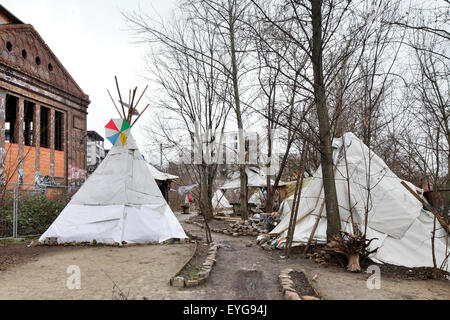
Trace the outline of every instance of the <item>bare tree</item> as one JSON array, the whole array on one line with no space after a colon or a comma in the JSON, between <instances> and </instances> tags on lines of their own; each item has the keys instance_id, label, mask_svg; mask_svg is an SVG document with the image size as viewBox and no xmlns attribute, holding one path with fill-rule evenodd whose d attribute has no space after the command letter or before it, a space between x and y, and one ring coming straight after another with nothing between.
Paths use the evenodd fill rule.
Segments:
<instances>
[{"instance_id":1,"label":"bare tree","mask_svg":"<svg viewBox=\"0 0 450 320\"><path fill-rule=\"evenodd\" d=\"M191 7L200 23L211 24L217 26L217 31L222 41L216 50L218 49L222 51L222 55L220 59L224 73L230 80L233 88L232 95L232 103L235 113L238 132L239 149L238 156L240 179L240 210L241 218L245 220L248 219L248 178L246 172L245 145L245 139L243 115L244 113L242 102L242 91L241 78L246 73L244 62L247 49L247 44L246 37L242 37L243 27L242 20L245 20L249 1L225 0L212 0L208 1L198 0L186 0L186 5Z\"/></svg>"},{"instance_id":2,"label":"bare tree","mask_svg":"<svg viewBox=\"0 0 450 320\"><path fill-rule=\"evenodd\" d=\"M163 92L156 102L162 112L156 115L156 129L151 129L154 123L147 127L152 132L154 137L162 139L167 147L172 147L182 154L185 160L184 167L191 180L199 183L198 191L194 193L201 212L207 221L213 217L213 210L211 201L213 193L213 183L217 173L220 142L220 137L224 130L230 107L227 97L230 93L231 88L229 79L223 74L215 49L217 42L217 29L212 23L199 27L196 20L189 17L181 18L175 23L164 29L164 36L151 28L146 29L145 21L139 16L129 17L129 21L135 24L140 32L144 32L142 39L157 43L159 47L149 54L149 66ZM179 136L185 138L180 141Z\"/></svg>"}]
</instances>

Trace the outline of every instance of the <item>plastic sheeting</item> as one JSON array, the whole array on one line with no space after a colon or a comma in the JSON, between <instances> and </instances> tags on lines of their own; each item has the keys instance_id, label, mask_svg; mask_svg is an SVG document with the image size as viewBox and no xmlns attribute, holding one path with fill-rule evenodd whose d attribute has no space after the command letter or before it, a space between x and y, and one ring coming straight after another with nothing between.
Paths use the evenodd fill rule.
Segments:
<instances>
[{"instance_id":1,"label":"plastic sheeting","mask_svg":"<svg viewBox=\"0 0 450 320\"><path fill-rule=\"evenodd\" d=\"M342 149L338 160L339 153L335 151L334 156L337 166L335 176L342 230L352 233L352 227L350 221L350 207L359 229L363 231L366 209L368 214L367 239L378 238L371 243L370 249L379 248L371 257L374 261L410 267L432 266L431 235L433 228L433 217L427 212L422 210L422 204L401 185L401 181L387 166L384 161L371 151L355 136L351 133L345 134L347 162L350 180L350 205L348 200L347 173L345 161ZM319 215L324 196L321 168L319 168L308 185L302 192L297 219L297 223L293 239L293 246L305 244L308 240L314 225ZM437 223L437 232L435 242L437 265L442 264L446 254L446 242L448 238L442 227ZM326 243L326 209L324 208L313 239L319 243ZM286 211L276 228L272 230L271 234L281 233L280 238L285 238L290 216ZM334 139L333 146L342 147L342 139ZM290 210L287 203L285 210ZM416 189L412 184L408 183L412 188Z\"/></svg>"},{"instance_id":2,"label":"plastic sheeting","mask_svg":"<svg viewBox=\"0 0 450 320\"><path fill-rule=\"evenodd\" d=\"M260 189L257 189L249 198L248 202L249 204L253 204L257 206L261 206L263 205L265 201L265 197L263 193Z\"/></svg>"},{"instance_id":3,"label":"plastic sheeting","mask_svg":"<svg viewBox=\"0 0 450 320\"><path fill-rule=\"evenodd\" d=\"M267 177L264 172L264 171L257 168L246 168L246 172L248 180L247 187L257 187L261 188L263 187L267 187ZM225 189L235 189L240 188L240 178L239 173L235 173L232 178L221 186L220 189L224 190ZM279 186L283 186L285 183L280 181ZM274 180L271 178L271 185L274 185Z\"/></svg>"},{"instance_id":4,"label":"plastic sheeting","mask_svg":"<svg viewBox=\"0 0 450 320\"><path fill-rule=\"evenodd\" d=\"M97 169L87 180L46 232L38 240L42 242L49 237L56 237L58 242L89 242L95 240L99 243L121 243L125 241L129 243L140 243L156 241L161 242L171 238L186 238L184 231L162 195L145 161L140 153L132 136L130 134L124 146L114 146Z\"/></svg>"},{"instance_id":5,"label":"plastic sheeting","mask_svg":"<svg viewBox=\"0 0 450 320\"><path fill-rule=\"evenodd\" d=\"M216 191L213 196L211 201L212 201L213 210L228 209L229 209L233 208L232 204L231 206L228 200L225 196L223 192L220 190L216 190Z\"/></svg>"},{"instance_id":6,"label":"plastic sheeting","mask_svg":"<svg viewBox=\"0 0 450 320\"><path fill-rule=\"evenodd\" d=\"M157 180L163 181L170 180L175 180L179 178L178 176L169 174L164 172L162 172L157 169L152 165L150 163L146 162L147 165L154 179Z\"/></svg>"}]
</instances>

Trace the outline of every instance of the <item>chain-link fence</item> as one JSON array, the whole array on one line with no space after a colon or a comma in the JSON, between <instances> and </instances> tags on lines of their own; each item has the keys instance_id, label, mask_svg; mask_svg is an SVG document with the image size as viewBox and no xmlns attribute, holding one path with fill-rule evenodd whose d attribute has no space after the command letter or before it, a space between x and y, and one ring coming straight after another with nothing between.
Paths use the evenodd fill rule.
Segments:
<instances>
[{"instance_id":1,"label":"chain-link fence","mask_svg":"<svg viewBox=\"0 0 450 320\"><path fill-rule=\"evenodd\" d=\"M51 224L61 212L73 196L78 191L78 187L52 186L40 186L21 184L15 184L0 195L0 239L5 238L14 238L36 236L42 234Z\"/></svg>"}]
</instances>

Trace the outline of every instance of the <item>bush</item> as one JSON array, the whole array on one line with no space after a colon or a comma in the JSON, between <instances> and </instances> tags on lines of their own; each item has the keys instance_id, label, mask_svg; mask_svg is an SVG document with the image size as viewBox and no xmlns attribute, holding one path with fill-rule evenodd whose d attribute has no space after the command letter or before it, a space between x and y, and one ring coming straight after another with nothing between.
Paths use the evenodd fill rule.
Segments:
<instances>
[{"instance_id":1,"label":"bush","mask_svg":"<svg viewBox=\"0 0 450 320\"><path fill-rule=\"evenodd\" d=\"M32 235L41 234L46 231L51 224L61 212L67 204L69 200L65 198L59 199L48 199L45 195L39 194L34 194L30 195L22 195L19 197L18 224L18 235Z\"/></svg>"},{"instance_id":2,"label":"bush","mask_svg":"<svg viewBox=\"0 0 450 320\"><path fill-rule=\"evenodd\" d=\"M0 197L0 238L8 237L12 236L12 221L13 201L13 197L8 194L2 194Z\"/></svg>"}]
</instances>

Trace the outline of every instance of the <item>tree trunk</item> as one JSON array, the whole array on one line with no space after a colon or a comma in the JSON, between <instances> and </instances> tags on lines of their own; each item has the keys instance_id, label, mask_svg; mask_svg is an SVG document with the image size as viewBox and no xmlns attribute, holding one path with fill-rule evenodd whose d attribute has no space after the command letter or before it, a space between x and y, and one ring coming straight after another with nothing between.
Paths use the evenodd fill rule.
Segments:
<instances>
[{"instance_id":1,"label":"tree trunk","mask_svg":"<svg viewBox=\"0 0 450 320\"><path fill-rule=\"evenodd\" d=\"M319 124L320 145L322 172L324 188L327 217L327 237L328 241L337 236L340 236L340 227L341 229L335 182L334 177L331 139L329 115L326 103L325 87L324 82L322 59L322 2L321 0L312 0L312 25L313 29L311 62L312 61L314 77L314 91L316 107Z\"/></svg>"},{"instance_id":2,"label":"tree trunk","mask_svg":"<svg viewBox=\"0 0 450 320\"><path fill-rule=\"evenodd\" d=\"M208 189L212 189L212 185L208 182L208 169L206 165L204 165L203 164L201 173L200 200L199 207L201 212L205 219L205 220L209 220L213 218L213 211L210 194L213 193Z\"/></svg>"},{"instance_id":3,"label":"tree trunk","mask_svg":"<svg viewBox=\"0 0 450 320\"><path fill-rule=\"evenodd\" d=\"M360 257L358 253L353 253L355 254L350 254L348 257L348 261L347 270L351 272L361 272L360 261L359 263Z\"/></svg>"},{"instance_id":4,"label":"tree trunk","mask_svg":"<svg viewBox=\"0 0 450 320\"><path fill-rule=\"evenodd\" d=\"M271 183L271 166L272 148L272 144L271 115L271 109L270 102L269 100L268 112L269 110L268 119L268 133L268 140L267 138L268 144L268 149L267 166L266 164L267 169L266 190L265 212L272 212L273 206L273 191Z\"/></svg>"},{"instance_id":5,"label":"tree trunk","mask_svg":"<svg viewBox=\"0 0 450 320\"><path fill-rule=\"evenodd\" d=\"M444 195L444 199L443 218L448 222L449 222L448 215L450 207L450 191L447 190L450 190L450 152L448 155L447 177L446 186L447 191L445 191Z\"/></svg>"},{"instance_id":6,"label":"tree trunk","mask_svg":"<svg viewBox=\"0 0 450 320\"><path fill-rule=\"evenodd\" d=\"M241 181L240 182L240 209L241 219L246 220L248 219L248 178L245 169L245 165L241 165L239 166L240 172L240 177Z\"/></svg>"},{"instance_id":7,"label":"tree trunk","mask_svg":"<svg viewBox=\"0 0 450 320\"><path fill-rule=\"evenodd\" d=\"M271 180L270 177L272 177L268 175L267 178L267 184L266 195L265 212L272 212L273 208L274 198L273 200L274 194L274 190L272 186L269 184L271 184Z\"/></svg>"},{"instance_id":8,"label":"tree trunk","mask_svg":"<svg viewBox=\"0 0 450 320\"><path fill-rule=\"evenodd\" d=\"M238 157L240 176L240 207L241 217L244 221L248 219L248 197L247 180L245 160L245 140L240 103L239 85L237 61L235 43L234 21L235 19L233 11L233 6L230 1L228 5L230 40L230 46L232 70L231 78L232 78L234 97L236 117L239 133L239 153Z\"/></svg>"}]
</instances>

